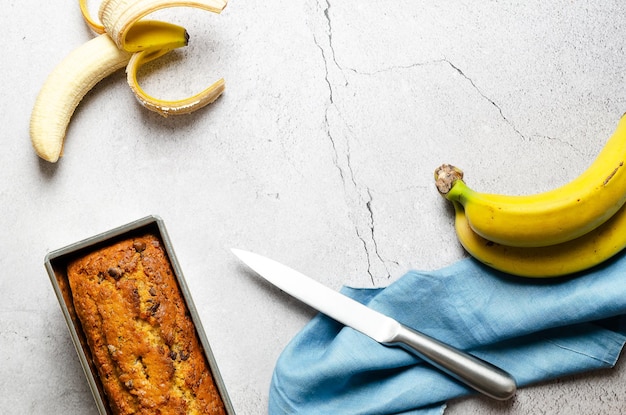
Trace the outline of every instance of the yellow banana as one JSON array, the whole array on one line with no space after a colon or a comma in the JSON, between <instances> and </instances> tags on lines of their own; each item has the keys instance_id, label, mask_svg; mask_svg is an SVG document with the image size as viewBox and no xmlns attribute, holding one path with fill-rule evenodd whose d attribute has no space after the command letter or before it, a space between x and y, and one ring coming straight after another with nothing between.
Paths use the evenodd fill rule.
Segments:
<instances>
[{"instance_id":1,"label":"yellow banana","mask_svg":"<svg viewBox=\"0 0 626 415\"><path fill-rule=\"evenodd\" d=\"M30 121L30 133L32 145L39 156L50 162L57 162L62 152L65 134L72 115L86 93L94 87L98 82L122 67L127 66L127 79L133 92L144 106L163 115L187 113L202 107L215 100L224 91L224 80L220 79L204 91L190 98L176 101L159 100L146 94L138 85L137 74L141 65L159 57L173 49L187 45L189 37L184 28L164 22L140 19L158 9L179 6L195 7L219 13L226 5L226 0L200 0L194 1L172 0L106 0L101 3L99 15L101 23L90 16L86 0L79 0L80 9L86 23L98 36L71 52L53 71L48 77L36 99Z\"/></svg>"},{"instance_id":2,"label":"yellow banana","mask_svg":"<svg viewBox=\"0 0 626 415\"><path fill-rule=\"evenodd\" d=\"M590 167L573 181L553 190L532 195L513 196L481 193L471 189L464 183L462 171L454 166L444 165L435 170L436 185L440 193L449 200L462 204L469 224L476 233L488 240L510 246L530 247L547 246L565 242L586 234L609 219L626 201L626 167L624 163L626 155L626 117L622 117L614 133Z\"/></svg>"},{"instance_id":3,"label":"yellow banana","mask_svg":"<svg viewBox=\"0 0 626 415\"><path fill-rule=\"evenodd\" d=\"M474 232L469 223L462 206L457 202L453 202L455 210L455 229L459 241L466 251L472 256L483 263L493 268L516 276L540 278L556 277L570 275L594 267L609 259L621 251L626 247L626 206L624 206L606 222L583 236L564 243L542 247L514 247L502 245L485 239Z\"/></svg>"},{"instance_id":4,"label":"yellow banana","mask_svg":"<svg viewBox=\"0 0 626 415\"><path fill-rule=\"evenodd\" d=\"M73 112L86 93L92 89L98 82L127 64L132 54L119 49L107 34L103 34L90 40L73 51L51 72L39 93L33 108L30 123L30 134L32 144L37 154L42 158L50 162L56 162L61 154L66 130Z\"/></svg>"}]
</instances>

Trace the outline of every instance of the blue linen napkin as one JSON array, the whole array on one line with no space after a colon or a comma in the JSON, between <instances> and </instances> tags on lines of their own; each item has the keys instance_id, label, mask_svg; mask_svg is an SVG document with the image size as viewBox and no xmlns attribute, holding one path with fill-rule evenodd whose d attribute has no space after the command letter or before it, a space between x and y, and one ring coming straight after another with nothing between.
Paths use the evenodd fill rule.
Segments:
<instances>
[{"instance_id":1,"label":"blue linen napkin","mask_svg":"<svg viewBox=\"0 0 626 415\"><path fill-rule=\"evenodd\" d=\"M555 279L529 279L510 276L494 270L469 257L443 269L430 272L411 271L386 288L370 289L342 288L343 293L396 319L406 325L484 359L509 372L520 386L575 373L614 366L626 339L626 253L590 271L571 277ZM387 347L318 313L287 346L276 363L269 396L269 415L290 414L312 414L371 415L398 414L427 415L443 414L446 400L476 393L467 387L400 348Z\"/></svg>"}]
</instances>

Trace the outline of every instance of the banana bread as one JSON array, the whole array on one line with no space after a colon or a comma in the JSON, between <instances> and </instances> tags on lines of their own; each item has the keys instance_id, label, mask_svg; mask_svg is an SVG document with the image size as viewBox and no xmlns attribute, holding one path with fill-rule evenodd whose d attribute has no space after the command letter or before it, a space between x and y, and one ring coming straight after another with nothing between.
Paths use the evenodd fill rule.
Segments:
<instances>
[{"instance_id":1,"label":"banana bread","mask_svg":"<svg viewBox=\"0 0 626 415\"><path fill-rule=\"evenodd\" d=\"M71 262L67 270L74 306L111 409L114 414L225 414L225 409L176 280L170 263L159 238L153 235L145 235L124 240L90 253Z\"/></svg>"}]
</instances>

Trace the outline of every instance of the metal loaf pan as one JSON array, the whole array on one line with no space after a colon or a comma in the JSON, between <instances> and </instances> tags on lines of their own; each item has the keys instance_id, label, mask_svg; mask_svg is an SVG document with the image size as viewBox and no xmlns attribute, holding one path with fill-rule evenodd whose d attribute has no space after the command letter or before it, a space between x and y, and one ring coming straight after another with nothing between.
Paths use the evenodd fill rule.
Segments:
<instances>
[{"instance_id":1,"label":"metal loaf pan","mask_svg":"<svg viewBox=\"0 0 626 415\"><path fill-rule=\"evenodd\" d=\"M234 410L207 338L175 254L162 219L157 216L149 216L51 252L45 258L45 267L48 273L68 327L81 364L94 397L100 415L113 415L111 411L96 368L92 360L90 351L80 324L75 312L66 271L69 261L74 258L133 235L152 233L161 239L192 320L199 340L202 346L213 377L226 409L227 414L234 415Z\"/></svg>"}]
</instances>

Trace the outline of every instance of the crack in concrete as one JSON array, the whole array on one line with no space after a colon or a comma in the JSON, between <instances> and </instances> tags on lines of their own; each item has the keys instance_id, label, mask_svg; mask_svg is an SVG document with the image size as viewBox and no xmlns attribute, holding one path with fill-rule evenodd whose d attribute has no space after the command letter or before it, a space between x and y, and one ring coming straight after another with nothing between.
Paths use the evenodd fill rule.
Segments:
<instances>
[{"instance_id":1,"label":"crack in concrete","mask_svg":"<svg viewBox=\"0 0 626 415\"><path fill-rule=\"evenodd\" d=\"M374 253L383 266L386 272L387 279L389 279L391 275L385 261L379 253L377 240L375 237L375 229L374 212L372 207L373 199L371 189L367 188L368 199L366 202L366 207L369 213L369 223L370 235L374 248Z\"/></svg>"},{"instance_id":2,"label":"crack in concrete","mask_svg":"<svg viewBox=\"0 0 626 415\"><path fill-rule=\"evenodd\" d=\"M556 141L556 142L564 145L572 149L574 153L578 154L579 156L584 157L587 155L577 147L570 142L557 137L550 136L544 135L538 135L533 137L543 139L550 141Z\"/></svg>"},{"instance_id":3,"label":"crack in concrete","mask_svg":"<svg viewBox=\"0 0 626 415\"><path fill-rule=\"evenodd\" d=\"M338 111L335 105L334 87L331 81L331 64L342 73L344 69L338 63L333 45L333 27L330 13L331 5L329 0L317 2L323 12L328 52L315 35L313 37L315 44L320 51L324 65L325 75L325 80L328 90L328 103L324 116L324 122L326 133L333 150L333 162L338 171L349 201L353 200L357 206L365 200L365 207L367 214L366 225L369 231L363 232L360 225L363 221L358 219L362 216L356 211L353 218L356 234L363 246L366 258L367 266L366 271L373 285L375 285L374 266L374 257L382 264L389 279L390 274L384 261L378 251L378 244L375 237L374 214L372 206L372 197L370 189L357 183L352 165L349 139L344 140L343 154L340 153L339 145L333 134L329 114L332 108ZM371 252L370 245L373 247ZM363 194L367 195L366 199Z\"/></svg>"},{"instance_id":4,"label":"crack in concrete","mask_svg":"<svg viewBox=\"0 0 626 415\"><path fill-rule=\"evenodd\" d=\"M324 78L328 91L329 101L329 105L326 107L324 115L324 123L327 137L329 140L333 149L333 163L338 170L343 183L345 184L346 180L344 171L339 162L339 151L331 130L329 115L329 110L334 104L333 86L330 80L328 59L324 48L320 43L314 33L313 40L315 44L320 51L325 70ZM332 46L332 26L329 14L330 4L328 0L326 0L326 7L322 10L325 17L327 30L327 38L330 50L334 56L334 50ZM336 65L336 60L333 55L333 61Z\"/></svg>"},{"instance_id":5,"label":"crack in concrete","mask_svg":"<svg viewBox=\"0 0 626 415\"><path fill-rule=\"evenodd\" d=\"M467 80L480 96L492 105L498 112L500 116L511 128L516 134L524 140L528 142L528 139L514 124L504 113L501 107L491 98L484 93L476 84L473 79L466 75L464 71L447 58L441 58L428 61L414 63L407 65L396 65L387 67L374 71L367 72L361 71L355 68L346 68L346 70L358 75L370 76L396 70L408 70L414 68L439 64L444 63L448 65L466 80Z\"/></svg>"},{"instance_id":6,"label":"crack in concrete","mask_svg":"<svg viewBox=\"0 0 626 415\"><path fill-rule=\"evenodd\" d=\"M373 71L365 72L367 71L361 71L355 68L344 68L353 73L358 75L371 76L379 74L396 70L407 70L418 67L429 66L442 63L444 61L441 59L436 59L434 60L414 63L407 65L396 65L387 67Z\"/></svg>"},{"instance_id":7,"label":"crack in concrete","mask_svg":"<svg viewBox=\"0 0 626 415\"><path fill-rule=\"evenodd\" d=\"M324 14L326 21L328 29L328 35L329 45L331 52L333 62L337 68L342 69L338 63L336 59L335 51L333 45L333 34L332 21L330 17L330 10L331 6L329 0L325 0L326 6L324 10Z\"/></svg>"},{"instance_id":8,"label":"crack in concrete","mask_svg":"<svg viewBox=\"0 0 626 415\"><path fill-rule=\"evenodd\" d=\"M320 53L324 68L324 79L328 92L328 103L325 109L323 123L326 135L332 147L332 161L338 172L344 187L344 191L349 205L355 206L349 214L353 222L356 235L363 246L367 267L366 271L373 285L376 285L376 275L386 273L387 278L391 277L388 264L398 262L385 260L380 253L378 241L376 237L376 228L374 202L372 190L365 185L358 183L352 164L350 140L347 136L342 140L335 136L332 116L337 115L351 134L351 128L342 115L336 103L336 88L342 84L337 82L343 77L343 85L347 87L348 81L345 76L346 71L359 75L375 75L385 72L396 70L409 70L413 68L435 65L447 65L469 83L479 96L495 108L499 116L518 136L527 141L526 137L505 114L501 106L485 93L481 89L461 68L445 57L406 65L396 65L369 72L360 71L356 68L343 67L339 64L334 46L332 12L331 0L316 0L313 16L323 15L322 23L316 18L314 28L321 32L313 32L313 40ZM365 206L362 210L358 206Z\"/></svg>"},{"instance_id":9,"label":"crack in concrete","mask_svg":"<svg viewBox=\"0 0 626 415\"><path fill-rule=\"evenodd\" d=\"M371 281L375 284L375 269L378 268L378 273L386 273L387 278L390 278L388 262L384 260L379 251L379 246L376 236L375 216L372 192L370 188L358 182L352 164L349 136L342 140L334 136L331 111L335 111L339 118L344 119L336 104L336 98L337 76L343 77L346 86L345 71L349 71L358 75L374 75L393 70L405 70L432 65L447 65L467 81L480 97L494 107L500 117L518 136L527 141L525 136L504 113L501 106L485 93L479 87L461 68L445 57L406 65L397 65L370 72L362 72L355 68L344 68L339 64L334 46L332 12L331 0L317 0L317 12L323 14L323 35L313 33L313 40L320 52L324 67L324 79L328 92L328 102L324 114L324 123L326 135L332 147L333 164L337 169L345 189L347 201L356 206L365 206L362 211L355 208L351 214L357 236L363 246L367 263L367 272ZM348 123L343 120L349 132Z\"/></svg>"},{"instance_id":10,"label":"crack in concrete","mask_svg":"<svg viewBox=\"0 0 626 415\"><path fill-rule=\"evenodd\" d=\"M321 53L323 62L324 62L325 76L325 81L328 87L329 93L329 97L330 105L334 105L333 88L329 78L329 75L328 60L326 56L326 53L323 47L322 47L314 36L314 40L316 45L319 49ZM332 50L332 45L331 47L331 52Z\"/></svg>"},{"instance_id":11,"label":"crack in concrete","mask_svg":"<svg viewBox=\"0 0 626 415\"><path fill-rule=\"evenodd\" d=\"M505 115L502 109L493 99L489 97L484 93L482 91L469 76L468 76L457 66L445 57L442 61L448 64L452 68L460 74L463 78L467 80L470 84L478 93L481 96L486 100L493 106L494 106L499 113L501 117L512 129L515 133L521 137L524 141L528 141L527 139L517 128Z\"/></svg>"}]
</instances>

